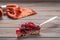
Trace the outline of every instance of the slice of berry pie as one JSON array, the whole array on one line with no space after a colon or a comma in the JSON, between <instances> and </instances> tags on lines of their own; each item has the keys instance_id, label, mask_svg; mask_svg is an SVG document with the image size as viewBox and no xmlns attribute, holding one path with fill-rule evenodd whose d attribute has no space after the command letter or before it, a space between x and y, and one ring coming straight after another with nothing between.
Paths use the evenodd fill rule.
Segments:
<instances>
[{"instance_id":1,"label":"slice of berry pie","mask_svg":"<svg viewBox=\"0 0 60 40\"><path fill-rule=\"evenodd\" d=\"M21 25L21 27L17 30L16 31L17 37L26 36L31 35L35 35L40 33L40 26L36 25L34 23L30 22L27 22L29 23L25 23Z\"/></svg>"}]
</instances>

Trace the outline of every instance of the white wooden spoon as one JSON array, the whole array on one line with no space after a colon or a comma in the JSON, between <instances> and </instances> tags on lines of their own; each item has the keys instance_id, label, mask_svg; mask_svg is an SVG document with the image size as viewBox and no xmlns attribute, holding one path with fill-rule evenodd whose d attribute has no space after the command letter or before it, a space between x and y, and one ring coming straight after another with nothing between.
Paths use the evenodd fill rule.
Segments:
<instances>
[{"instance_id":1,"label":"white wooden spoon","mask_svg":"<svg viewBox=\"0 0 60 40\"><path fill-rule=\"evenodd\" d=\"M59 16L55 16L51 18L40 24L40 26L41 26L57 18Z\"/></svg>"}]
</instances>

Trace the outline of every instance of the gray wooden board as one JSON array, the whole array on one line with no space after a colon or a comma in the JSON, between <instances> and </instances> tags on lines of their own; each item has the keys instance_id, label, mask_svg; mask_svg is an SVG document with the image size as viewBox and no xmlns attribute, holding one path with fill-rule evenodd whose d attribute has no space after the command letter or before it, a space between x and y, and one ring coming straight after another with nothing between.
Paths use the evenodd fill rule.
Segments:
<instances>
[{"instance_id":1,"label":"gray wooden board","mask_svg":"<svg viewBox=\"0 0 60 40\"><path fill-rule=\"evenodd\" d=\"M34 37L32 38L37 37L35 38L40 37L60 37L60 28L42 28L40 34L41 35L35 35L27 36L31 38ZM16 35L15 30L19 28L0 28L0 37L16 37Z\"/></svg>"},{"instance_id":2,"label":"gray wooden board","mask_svg":"<svg viewBox=\"0 0 60 40\"><path fill-rule=\"evenodd\" d=\"M37 13L38 14L34 15L23 18L16 20L11 19L6 16L5 17L4 15L2 20L0 20L0 37L16 37L15 31L17 30L15 29L18 29L22 23L31 21L37 24L38 25L41 23L54 16L58 16L59 17L54 20L46 24L41 27L41 31L40 36L36 36L39 37L60 37L60 3L15 3L18 4L23 7L34 9ZM8 3L2 3L1 2L1 6L3 4L3 5ZM29 36L32 37L34 36Z\"/></svg>"}]
</instances>

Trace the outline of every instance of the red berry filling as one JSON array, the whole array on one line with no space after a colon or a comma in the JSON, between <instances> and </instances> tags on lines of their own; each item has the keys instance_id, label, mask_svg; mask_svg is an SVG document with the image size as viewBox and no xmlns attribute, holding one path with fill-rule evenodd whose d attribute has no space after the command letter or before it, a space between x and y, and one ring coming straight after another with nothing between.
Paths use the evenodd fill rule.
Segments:
<instances>
[{"instance_id":1,"label":"red berry filling","mask_svg":"<svg viewBox=\"0 0 60 40\"><path fill-rule=\"evenodd\" d=\"M20 34L21 32L21 30L16 30L16 34Z\"/></svg>"},{"instance_id":2,"label":"red berry filling","mask_svg":"<svg viewBox=\"0 0 60 40\"><path fill-rule=\"evenodd\" d=\"M25 24L22 24L21 27L25 27Z\"/></svg>"},{"instance_id":3,"label":"red berry filling","mask_svg":"<svg viewBox=\"0 0 60 40\"><path fill-rule=\"evenodd\" d=\"M20 26L19 30L16 30L16 34L21 34L19 33L26 34L27 34L32 31L34 32L36 30L40 30L40 26L36 25L32 22L27 22L29 23L21 24L21 28Z\"/></svg>"}]
</instances>

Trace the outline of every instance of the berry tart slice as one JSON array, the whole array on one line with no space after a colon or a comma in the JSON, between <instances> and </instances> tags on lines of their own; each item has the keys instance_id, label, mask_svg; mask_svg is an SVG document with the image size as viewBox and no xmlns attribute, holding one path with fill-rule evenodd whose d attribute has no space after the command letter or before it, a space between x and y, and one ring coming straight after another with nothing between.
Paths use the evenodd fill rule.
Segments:
<instances>
[{"instance_id":1,"label":"berry tart slice","mask_svg":"<svg viewBox=\"0 0 60 40\"><path fill-rule=\"evenodd\" d=\"M31 35L35 35L40 33L40 26L36 25L32 22L28 22L28 23L21 24L21 26L17 31L16 29L16 33L17 37L19 37Z\"/></svg>"}]
</instances>

